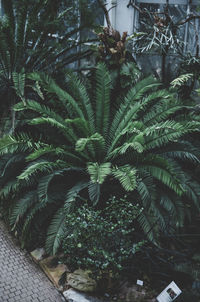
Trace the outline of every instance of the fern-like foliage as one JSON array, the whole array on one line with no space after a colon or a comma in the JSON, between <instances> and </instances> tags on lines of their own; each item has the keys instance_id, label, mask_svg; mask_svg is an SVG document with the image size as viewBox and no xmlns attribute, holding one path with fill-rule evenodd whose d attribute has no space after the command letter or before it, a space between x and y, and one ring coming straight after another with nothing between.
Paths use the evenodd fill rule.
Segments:
<instances>
[{"instance_id":1,"label":"fern-like foliage","mask_svg":"<svg viewBox=\"0 0 200 302\"><path fill-rule=\"evenodd\" d=\"M170 232L175 228L183 225L185 216L189 217L188 210L194 208L199 210L199 185L187 165L199 165L199 151L189 140L189 134L199 132L200 126L199 117L191 112L191 107L186 105L182 106L181 101L175 97L174 93L160 88L160 84L152 76L137 82L121 99L120 103L113 104L110 99L113 94L111 77L105 65L100 63L96 69L95 91L88 90L78 78L70 74L67 78L68 85L73 88L70 93L59 87L53 79L40 73L35 73L30 76L33 84L37 88L32 95L32 99L20 102L15 106L15 110L28 114L23 133L4 137L0 142L0 155L10 154L1 163L1 198L5 200L9 198L13 200L10 217L12 228L22 223L22 238L26 239L32 226L37 223L37 217L40 217L40 223L47 221L46 226L47 237L46 246L48 252L55 253L61 244L65 221L65 213L71 211L84 202L89 202L92 207L103 207L106 201L113 195L120 197L127 194L128 199L144 208L137 220L149 239L156 240L155 234L161 231ZM11 168L15 175L8 175ZM45 213L48 213L49 219L45 218ZM38 101L38 96L42 101L42 105ZM32 200L32 193L36 196Z\"/></svg>"},{"instance_id":2,"label":"fern-like foliage","mask_svg":"<svg viewBox=\"0 0 200 302\"><path fill-rule=\"evenodd\" d=\"M179 87L183 85L185 83L190 79L192 78L193 74L189 73L185 74L183 74L178 77L179 78L174 79L171 83L172 87L174 88L179 86Z\"/></svg>"},{"instance_id":3,"label":"fern-like foliage","mask_svg":"<svg viewBox=\"0 0 200 302\"><path fill-rule=\"evenodd\" d=\"M20 98L25 104L26 100L25 82L27 82L27 73L40 70L51 73L77 61L82 58L91 54L92 52L85 42L88 42L92 39L78 40L79 35L82 30L89 27L93 27L95 18L94 13L90 14L90 18L85 19L80 26L77 11L82 9L87 10L87 15L92 11L86 3L85 7L79 5L79 1L72 5L71 1L62 1L58 0L58 2L42 0L37 1L27 0L23 0L19 2L14 0L1 0L1 7L3 14L0 21L0 38L1 42L0 49L0 117L9 117L10 109ZM38 93L40 97L43 97L39 84L36 81L34 88ZM12 117L12 124L16 123L15 117Z\"/></svg>"}]
</instances>

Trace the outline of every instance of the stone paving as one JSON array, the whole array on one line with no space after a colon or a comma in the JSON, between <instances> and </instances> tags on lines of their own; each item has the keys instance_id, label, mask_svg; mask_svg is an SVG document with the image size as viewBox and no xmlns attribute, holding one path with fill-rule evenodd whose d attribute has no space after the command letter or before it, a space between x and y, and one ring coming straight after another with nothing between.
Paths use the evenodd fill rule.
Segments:
<instances>
[{"instance_id":1,"label":"stone paving","mask_svg":"<svg viewBox=\"0 0 200 302\"><path fill-rule=\"evenodd\" d=\"M32 260L27 252L24 251L19 248L5 226L0 219L0 302L60 302L65 300L61 295L55 288L36 264Z\"/></svg>"}]
</instances>

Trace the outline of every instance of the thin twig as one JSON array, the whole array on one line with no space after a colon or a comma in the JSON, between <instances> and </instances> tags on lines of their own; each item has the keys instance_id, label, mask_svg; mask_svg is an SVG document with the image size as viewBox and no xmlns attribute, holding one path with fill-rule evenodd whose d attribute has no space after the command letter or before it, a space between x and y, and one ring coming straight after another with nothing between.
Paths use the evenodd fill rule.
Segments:
<instances>
[{"instance_id":1,"label":"thin twig","mask_svg":"<svg viewBox=\"0 0 200 302\"><path fill-rule=\"evenodd\" d=\"M200 16L195 16L193 15L189 17L184 20L183 20L176 24L176 26L182 25L194 19L200 19Z\"/></svg>"},{"instance_id":2,"label":"thin twig","mask_svg":"<svg viewBox=\"0 0 200 302\"><path fill-rule=\"evenodd\" d=\"M98 0L99 5L102 9L104 12L108 28L112 28L111 21L110 22L109 12L106 7L102 0Z\"/></svg>"},{"instance_id":3,"label":"thin twig","mask_svg":"<svg viewBox=\"0 0 200 302\"><path fill-rule=\"evenodd\" d=\"M108 11L108 12L114 8L118 7L116 6L118 5L113 5Z\"/></svg>"}]
</instances>

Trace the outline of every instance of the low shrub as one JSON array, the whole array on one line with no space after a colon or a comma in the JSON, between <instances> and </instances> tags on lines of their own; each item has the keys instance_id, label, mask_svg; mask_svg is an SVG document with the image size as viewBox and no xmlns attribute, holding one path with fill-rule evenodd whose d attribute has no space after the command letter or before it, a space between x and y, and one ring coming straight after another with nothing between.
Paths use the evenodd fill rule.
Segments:
<instances>
[{"instance_id":1,"label":"low shrub","mask_svg":"<svg viewBox=\"0 0 200 302\"><path fill-rule=\"evenodd\" d=\"M134 205L130 202L123 199L118 200L113 196L107 203L104 210L97 210L87 205L82 206L72 213L68 214L66 218L66 228L63 245L65 256L65 260L67 264L71 265L73 269L80 268L89 268L93 271L112 271L112 275L116 275L121 270L124 262L138 251L139 251L144 242L145 241L138 241L133 224L134 220L143 211L138 205Z\"/></svg>"}]
</instances>

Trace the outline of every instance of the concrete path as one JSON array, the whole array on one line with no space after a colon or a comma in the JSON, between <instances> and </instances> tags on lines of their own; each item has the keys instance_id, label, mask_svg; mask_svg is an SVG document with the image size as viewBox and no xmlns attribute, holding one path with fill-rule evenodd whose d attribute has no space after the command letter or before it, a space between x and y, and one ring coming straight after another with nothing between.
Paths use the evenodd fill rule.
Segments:
<instances>
[{"instance_id":1,"label":"concrete path","mask_svg":"<svg viewBox=\"0 0 200 302\"><path fill-rule=\"evenodd\" d=\"M0 302L58 302L65 301L61 295L54 287L37 265L35 264L27 253L19 248L7 230L7 229L0 219Z\"/></svg>"}]
</instances>

